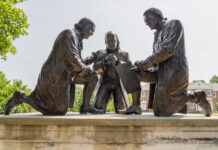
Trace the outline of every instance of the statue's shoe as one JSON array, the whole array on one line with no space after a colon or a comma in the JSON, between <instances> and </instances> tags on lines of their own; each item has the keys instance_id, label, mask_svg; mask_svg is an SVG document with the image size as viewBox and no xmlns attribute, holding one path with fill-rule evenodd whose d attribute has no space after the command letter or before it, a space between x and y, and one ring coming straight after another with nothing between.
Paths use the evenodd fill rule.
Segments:
<instances>
[{"instance_id":1,"label":"statue's shoe","mask_svg":"<svg viewBox=\"0 0 218 150\"><path fill-rule=\"evenodd\" d=\"M127 109L124 113L125 114L132 114L141 115L142 113L141 107L137 105L133 105L128 108Z\"/></svg>"},{"instance_id":2,"label":"statue's shoe","mask_svg":"<svg viewBox=\"0 0 218 150\"><path fill-rule=\"evenodd\" d=\"M5 109L4 114L7 115L8 115L12 112L13 108L21 104L22 104L22 102L18 100L26 93L22 92L24 91L18 90L16 91L14 92L16 93L14 93L12 98L8 101L5 107Z\"/></svg>"},{"instance_id":3,"label":"statue's shoe","mask_svg":"<svg viewBox=\"0 0 218 150\"><path fill-rule=\"evenodd\" d=\"M106 112L103 110L97 109L90 105L81 105L80 110L80 114L85 114L89 113L94 114L103 114Z\"/></svg>"},{"instance_id":4,"label":"statue's shoe","mask_svg":"<svg viewBox=\"0 0 218 150\"><path fill-rule=\"evenodd\" d=\"M206 95L204 91L199 91L201 92L195 92L195 93L197 96L198 100L197 104L201 107L202 111L206 117L210 117L212 113L212 111L209 103L206 98Z\"/></svg>"}]
</instances>

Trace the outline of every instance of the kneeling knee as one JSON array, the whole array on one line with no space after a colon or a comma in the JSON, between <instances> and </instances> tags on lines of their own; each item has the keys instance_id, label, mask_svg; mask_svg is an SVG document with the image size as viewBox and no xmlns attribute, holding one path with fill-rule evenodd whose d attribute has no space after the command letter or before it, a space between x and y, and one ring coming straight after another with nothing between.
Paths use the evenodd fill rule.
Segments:
<instances>
[{"instance_id":1,"label":"kneeling knee","mask_svg":"<svg viewBox=\"0 0 218 150\"><path fill-rule=\"evenodd\" d=\"M164 117L168 117L172 115L173 113L172 112L162 111L154 111L154 115L157 116Z\"/></svg>"}]
</instances>

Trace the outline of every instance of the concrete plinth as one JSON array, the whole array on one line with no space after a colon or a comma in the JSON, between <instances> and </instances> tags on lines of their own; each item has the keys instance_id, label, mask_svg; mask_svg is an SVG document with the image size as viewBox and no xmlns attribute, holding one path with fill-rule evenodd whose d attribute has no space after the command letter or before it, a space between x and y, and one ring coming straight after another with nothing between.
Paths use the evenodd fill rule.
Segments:
<instances>
[{"instance_id":1,"label":"concrete plinth","mask_svg":"<svg viewBox=\"0 0 218 150\"><path fill-rule=\"evenodd\" d=\"M134 115L119 115L115 114L95 115L81 115L77 113L69 113L64 116L43 116L38 113L31 113L27 114L17 114L8 116L0 115L0 150L81 150L218 150L218 117L205 117L202 115L181 115L177 114L171 117L154 117L152 113L147 113L138 116Z\"/></svg>"}]
</instances>

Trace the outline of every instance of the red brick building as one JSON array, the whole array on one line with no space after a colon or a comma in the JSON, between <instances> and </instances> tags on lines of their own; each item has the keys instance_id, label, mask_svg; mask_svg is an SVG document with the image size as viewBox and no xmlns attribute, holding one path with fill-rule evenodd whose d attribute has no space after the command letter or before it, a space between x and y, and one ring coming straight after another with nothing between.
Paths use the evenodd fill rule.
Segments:
<instances>
[{"instance_id":1,"label":"red brick building","mask_svg":"<svg viewBox=\"0 0 218 150\"><path fill-rule=\"evenodd\" d=\"M149 84L144 84L142 85L141 98L141 107L144 112L148 111L147 106L148 106L149 92Z\"/></svg>"},{"instance_id":2,"label":"red brick building","mask_svg":"<svg viewBox=\"0 0 218 150\"><path fill-rule=\"evenodd\" d=\"M213 113L215 113L218 107L218 84L204 83L200 81L196 81L194 82L189 84L188 88L188 92L192 93L193 92L201 90L203 90L205 91L207 95L207 99L211 106ZM141 100L141 107L143 111L148 111L147 106L148 106L149 92L149 84L144 84L142 85ZM188 112L201 112L201 108L195 104L188 104Z\"/></svg>"}]
</instances>

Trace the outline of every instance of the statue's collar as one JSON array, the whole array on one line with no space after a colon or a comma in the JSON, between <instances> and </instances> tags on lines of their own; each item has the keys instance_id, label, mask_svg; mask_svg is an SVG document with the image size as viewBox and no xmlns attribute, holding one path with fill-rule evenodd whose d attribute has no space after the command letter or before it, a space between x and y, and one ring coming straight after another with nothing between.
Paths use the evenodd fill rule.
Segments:
<instances>
[{"instance_id":1,"label":"statue's collar","mask_svg":"<svg viewBox=\"0 0 218 150\"><path fill-rule=\"evenodd\" d=\"M77 29L74 29L74 31L76 34L76 35L81 42L82 40L82 32Z\"/></svg>"},{"instance_id":2,"label":"statue's collar","mask_svg":"<svg viewBox=\"0 0 218 150\"><path fill-rule=\"evenodd\" d=\"M114 53L118 52L119 49L117 48L114 50L106 49L107 53Z\"/></svg>"}]
</instances>

